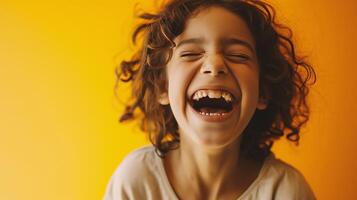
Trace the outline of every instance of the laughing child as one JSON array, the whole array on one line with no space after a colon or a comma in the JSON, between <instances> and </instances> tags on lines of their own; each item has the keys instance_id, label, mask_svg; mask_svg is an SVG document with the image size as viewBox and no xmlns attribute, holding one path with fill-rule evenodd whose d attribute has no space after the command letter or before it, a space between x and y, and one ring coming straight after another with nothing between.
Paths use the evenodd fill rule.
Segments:
<instances>
[{"instance_id":1,"label":"laughing child","mask_svg":"<svg viewBox=\"0 0 357 200\"><path fill-rule=\"evenodd\" d=\"M152 144L134 151L126 157L112 176L106 191L104 200L120 200L124 199L145 200L209 199L236 200L305 200L316 199L309 185L302 174L292 166L276 158L271 150L274 141L284 136L294 143L298 143L300 128L307 122L309 115L309 108L306 101L309 89L316 79L314 70L305 60L296 54L292 40L290 29L276 22L274 9L267 3L256 0L171 0L164 5L160 12L153 14L145 13L140 16L144 21L133 33L133 42L143 39L139 49L130 60L121 62L117 80L132 83L132 100L121 119L123 121L140 117L133 114L137 108L142 112L141 127L148 134Z\"/></svg>"}]
</instances>

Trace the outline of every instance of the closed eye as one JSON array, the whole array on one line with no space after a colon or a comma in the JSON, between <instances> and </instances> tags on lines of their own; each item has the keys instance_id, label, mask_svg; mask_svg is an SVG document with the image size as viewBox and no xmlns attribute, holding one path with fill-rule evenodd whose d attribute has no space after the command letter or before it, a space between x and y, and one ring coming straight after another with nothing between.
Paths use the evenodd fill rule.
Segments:
<instances>
[{"instance_id":1,"label":"closed eye","mask_svg":"<svg viewBox=\"0 0 357 200\"><path fill-rule=\"evenodd\" d=\"M190 57L199 56L202 54L198 53L184 53L179 56L181 57Z\"/></svg>"},{"instance_id":2,"label":"closed eye","mask_svg":"<svg viewBox=\"0 0 357 200\"><path fill-rule=\"evenodd\" d=\"M203 54L202 53L190 52L184 52L180 54L180 56L183 60L188 61L194 61L202 57Z\"/></svg>"},{"instance_id":3,"label":"closed eye","mask_svg":"<svg viewBox=\"0 0 357 200\"><path fill-rule=\"evenodd\" d=\"M227 58L233 61L238 61L240 62L250 60L250 57L248 55L242 54L227 54L226 57L229 57Z\"/></svg>"}]
</instances>

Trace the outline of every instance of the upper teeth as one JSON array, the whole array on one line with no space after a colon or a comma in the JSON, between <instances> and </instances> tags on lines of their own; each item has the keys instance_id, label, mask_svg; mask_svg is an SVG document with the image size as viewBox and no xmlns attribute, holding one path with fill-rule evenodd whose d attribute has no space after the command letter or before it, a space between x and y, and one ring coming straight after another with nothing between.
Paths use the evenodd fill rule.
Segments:
<instances>
[{"instance_id":1,"label":"upper teeth","mask_svg":"<svg viewBox=\"0 0 357 200\"><path fill-rule=\"evenodd\" d=\"M231 94L228 92L223 91L219 90L199 90L195 92L193 96L193 100L199 101L198 100L204 97L215 98L221 98L221 97L225 99L225 101L230 102L231 102L233 98Z\"/></svg>"}]
</instances>

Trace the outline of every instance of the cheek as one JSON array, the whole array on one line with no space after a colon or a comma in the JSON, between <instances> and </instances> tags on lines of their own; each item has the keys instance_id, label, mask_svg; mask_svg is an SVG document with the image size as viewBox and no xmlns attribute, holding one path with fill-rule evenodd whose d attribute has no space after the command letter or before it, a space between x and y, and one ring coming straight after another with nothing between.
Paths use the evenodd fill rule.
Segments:
<instances>
[{"instance_id":1,"label":"cheek","mask_svg":"<svg viewBox=\"0 0 357 200\"><path fill-rule=\"evenodd\" d=\"M234 71L235 78L239 85L241 90L242 99L241 100L241 111L243 115L247 113L251 113L255 111L257 105L259 94L259 76L258 71L253 69L249 69L249 70L245 68L246 69L238 69Z\"/></svg>"},{"instance_id":2,"label":"cheek","mask_svg":"<svg viewBox=\"0 0 357 200\"><path fill-rule=\"evenodd\" d=\"M187 89L193 76L194 76L194 71L193 67L192 67L177 63L169 63L167 70L168 89L168 93L171 107L176 119L182 117L183 117L185 104L186 104L187 93Z\"/></svg>"}]
</instances>

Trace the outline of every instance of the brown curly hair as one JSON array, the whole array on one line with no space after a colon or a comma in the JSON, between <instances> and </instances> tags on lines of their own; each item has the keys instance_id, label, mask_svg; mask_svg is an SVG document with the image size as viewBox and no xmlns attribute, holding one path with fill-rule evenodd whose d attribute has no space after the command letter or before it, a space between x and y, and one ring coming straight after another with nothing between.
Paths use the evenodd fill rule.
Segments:
<instances>
[{"instance_id":1,"label":"brown curly hair","mask_svg":"<svg viewBox=\"0 0 357 200\"><path fill-rule=\"evenodd\" d=\"M299 133L302 126L308 121L310 112L307 103L307 96L309 92L309 86L316 82L316 73L310 64L306 62L305 58L297 55L294 46L291 29L277 22L275 18L275 11L273 7L265 2L257 0L171 0L165 4L161 10L155 14L143 13L139 15L142 22L135 30L132 36L134 45L142 38L140 47L130 60L122 61L116 70L117 81L116 88L119 81L132 83L132 94L131 101L127 106L125 112L120 118L120 122L134 118L134 109L139 108L142 114L141 123L141 129L149 134L150 141L154 145L159 156L163 156L170 150L178 147L180 139L178 132L178 125L169 106L160 105L157 100L163 91L166 80L165 66L172 56L172 48L175 47L174 39L183 32L186 20L201 9L211 6L220 6L234 13L245 21L255 40L258 60L260 68L259 95L269 101L266 110L257 110L242 134L241 151L250 157L259 159L267 156L275 140L285 135L288 140L298 144L300 137Z\"/></svg>"}]
</instances>

